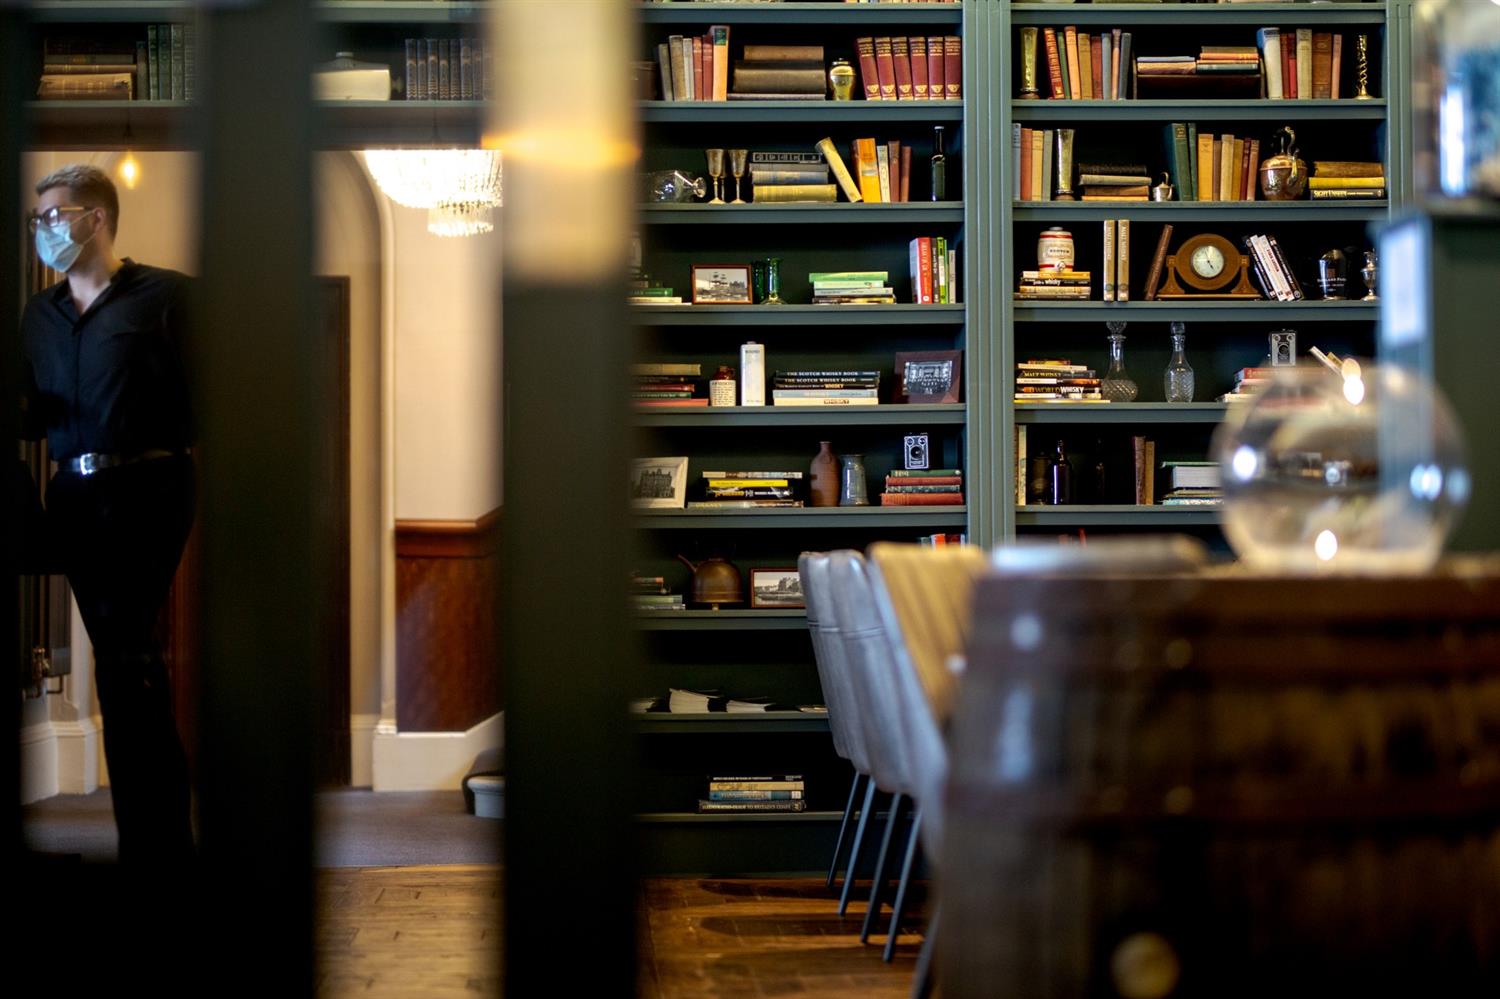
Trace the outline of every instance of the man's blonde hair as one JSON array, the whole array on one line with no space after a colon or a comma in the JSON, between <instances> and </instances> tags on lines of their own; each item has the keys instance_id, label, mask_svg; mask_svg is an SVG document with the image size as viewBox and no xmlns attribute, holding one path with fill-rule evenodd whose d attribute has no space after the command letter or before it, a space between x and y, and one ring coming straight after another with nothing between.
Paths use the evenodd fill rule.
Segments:
<instances>
[{"instance_id":1,"label":"man's blonde hair","mask_svg":"<svg viewBox=\"0 0 1500 999\"><path fill-rule=\"evenodd\" d=\"M104 209L111 238L117 234L119 211L119 202L116 188L106 172L94 166L85 164L73 164L61 168L51 173L38 182L35 189L38 196L53 188L64 187L68 189L73 200L86 207Z\"/></svg>"}]
</instances>

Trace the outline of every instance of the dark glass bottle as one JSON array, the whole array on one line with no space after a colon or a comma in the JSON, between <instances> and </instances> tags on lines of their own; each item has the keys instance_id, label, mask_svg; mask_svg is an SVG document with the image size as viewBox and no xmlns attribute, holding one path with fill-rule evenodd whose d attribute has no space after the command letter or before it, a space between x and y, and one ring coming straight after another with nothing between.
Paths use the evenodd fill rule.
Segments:
<instances>
[{"instance_id":1,"label":"dark glass bottle","mask_svg":"<svg viewBox=\"0 0 1500 999\"><path fill-rule=\"evenodd\" d=\"M1073 504L1073 469L1071 461L1065 450L1065 442L1060 440L1057 444L1051 467L1050 492L1050 503L1054 505Z\"/></svg>"},{"instance_id":2,"label":"dark glass bottle","mask_svg":"<svg viewBox=\"0 0 1500 999\"><path fill-rule=\"evenodd\" d=\"M1107 477L1104 446L1102 440L1097 440L1094 460L1094 502L1101 504L1107 503Z\"/></svg>"},{"instance_id":3,"label":"dark glass bottle","mask_svg":"<svg viewBox=\"0 0 1500 999\"><path fill-rule=\"evenodd\" d=\"M946 158L944 150L944 128L940 126L934 126L934 152L931 158L931 201L942 201L947 200L946 184Z\"/></svg>"}]
</instances>

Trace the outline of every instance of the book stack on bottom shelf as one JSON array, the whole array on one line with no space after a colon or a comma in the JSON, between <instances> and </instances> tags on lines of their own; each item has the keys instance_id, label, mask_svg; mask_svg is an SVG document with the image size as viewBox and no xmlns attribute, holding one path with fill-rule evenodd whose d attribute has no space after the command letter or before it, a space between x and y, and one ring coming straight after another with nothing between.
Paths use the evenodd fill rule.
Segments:
<instances>
[{"instance_id":1,"label":"book stack on bottom shelf","mask_svg":"<svg viewBox=\"0 0 1500 999\"><path fill-rule=\"evenodd\" d=\"M938 469L934 470L893 470L885 478L885 489L881 496L881 506L929 506L960 505L964 504L962 471L958 469Z\"/></svg>"},{"instance_id":2,"label":"book stack on bottom shelf","mask_svg":"<svg viewBox=\"0 0 1500 999\"><path fill-rule=\"evenodd\" d=\"M804 475L801 471L720 470L702 472L705 499L687 502L686 507L693 509L751 509L777 507L802 507L805 503L797 494Z\"/></svg>"},{"instance_id":3,"label":"book stack on bottom shelf","mask_svg":"<svg viewBox=\"0 0 1500 999\"><path fill-rule=\"evenodd\" d=\"M711 776L708 780L708 797L698 801L698 813L787 813L806 811L805 782L801 775L783 776Z\"/></svg>"},{"instance_id":4,"label":"book stack on bottom shelf","mask_svg":"<svg viewBox=\"0 0 1500 999\"><path fill-rule=\"evenodd\" d=\"M1166 472L1169 488L1162 500L1162 506L1196 507L1221 505L1222 497L1219 466L1217 462L1207 461L1168 461L1162 463L1162 469Z\"/></svg>"},{"instance_id":5,"label":"book stack on bottom shelf","mask_svg":"<svg viewBox=\"0 0 1500 999\"><path fill-rule=\"evenodd\" d=\"M1086 270L1060 269L1022 271L1020 286L1014 295L1017 300L1073 300L1086 301L1091 298L1091 272Z\"/></svg>"}]
</instances>

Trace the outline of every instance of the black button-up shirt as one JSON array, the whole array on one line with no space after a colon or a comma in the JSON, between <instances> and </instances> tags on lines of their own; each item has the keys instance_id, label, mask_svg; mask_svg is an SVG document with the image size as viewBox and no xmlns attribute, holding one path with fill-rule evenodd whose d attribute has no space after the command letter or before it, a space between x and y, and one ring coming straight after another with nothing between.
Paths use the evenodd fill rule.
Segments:
<instances>
[{"instance_id":1,"label":"black button-up shirt","mask_svg":"<svg viewBox=\"0 0 1500 999\"><path fill-rule=\"evenodd\" d=\"M189 397L184 364L186 299L191 279L179 272L138 264L127 258L106 287L80 317L65 280L31 298L23 312L22 329L27 366L27 423L34 437L46 433L52 458L63 460L88 452L132 454L155 449L182 450L192 442Z\"/></svg>"}]
</instances>

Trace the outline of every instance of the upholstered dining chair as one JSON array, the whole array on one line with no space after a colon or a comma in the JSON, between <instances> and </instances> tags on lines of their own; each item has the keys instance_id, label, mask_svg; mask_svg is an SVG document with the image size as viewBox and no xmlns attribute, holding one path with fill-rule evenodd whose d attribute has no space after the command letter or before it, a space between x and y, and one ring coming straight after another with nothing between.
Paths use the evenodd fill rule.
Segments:
<instances>
[{"instance_id":1,"label":"upholstered dining chair","mask_svg":"<svg viewBox=\"0 0 1500 999\"><path fill-rule=\"evenodd\" d=\"M870 779L871 768L863 729L858 720L856 703L850 685L845 650L837 624L832 615L827 552L806 552L799 556L798 565L806 606L807 620L819 679L828 713L829 725L836 754L850 763L854 774L825 884L831 889L836 882L840 859L851 832L851 821L858 821L858 829L850 855L840 912L846 907L854 866L877 788ZM865 796L863 807L859 805L862 790Z\"/></svg>"}]
</instances>

